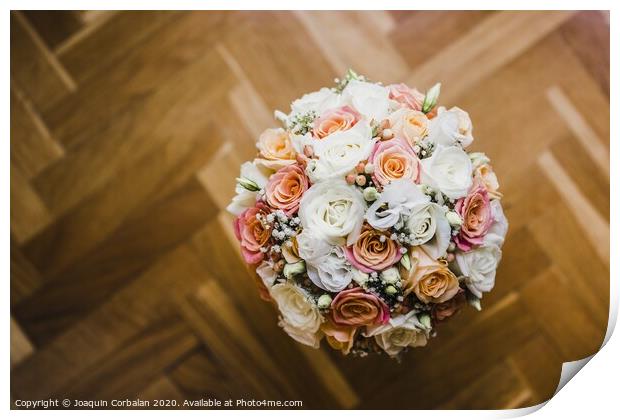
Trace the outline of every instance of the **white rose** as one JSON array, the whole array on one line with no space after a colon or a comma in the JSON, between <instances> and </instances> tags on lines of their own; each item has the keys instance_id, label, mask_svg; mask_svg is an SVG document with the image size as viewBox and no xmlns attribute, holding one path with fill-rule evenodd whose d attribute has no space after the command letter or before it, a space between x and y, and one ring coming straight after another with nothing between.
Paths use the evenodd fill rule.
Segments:
<instances>
[{"instance_id":1,"label":"white rose","mask_svg":"<svg viewBox=\"0 0 620 420\"><path fill-rule=\"evenodd\" d=\"M427 203L430 199L418 187L409 180L398 179L385 186L381 194L369 208L366 213L366 218L369 224L375 228L381 230L387 229L395 225L400 220L401 216L405 216L409 214L410 210L418 204Z\"/></svg>"},{"instance_id":2,"label":"white rose","mask_svg":"<svg viewBox=\"0 0 620 420\"><path fill-rule=\"evenodd\" d=\"M419 321L417 316L412 310L411 312L391 318L387 324L367 328L366 336L370 337L374 336L377 343L387 354L393 357L406 347L418 347L427 345L430 329Z\"/></svg>"},{"instance_id":3,"label":"white rose","mask_svg":"<svg viewBox=\"0 0 620 420\"><path fill-rule=\"evenodd\" d=\"M483 292L489 292L494 286L496 270L502 255L500 248L494 245L480 247L468 252L456 252L456 263L462 275L466 277L465 283L467 287L476 297L481 298Z\"/></svg>"},{"instance_id":4,"label":"white rose","mask_svg":"<svg viewBox=\"0 0 620 420\"><path fill-rule=\"evenodd\" d=\"M265 286L269 289L272 287L277 277L277 273L273 270L273 263L268 261L264 261L257 267L256 272L259 276L263 282Z\"/></svg>"},{"instance_id":5,"label":"white rose","mask_svg":"<svg viewBox=\"0 0 620 420\"><path fill-rule=\"evenodd\" d=\"M227 211L235 215L238 215L248 208L252 207L256 204L258 190L264 188L267 183L269 177L272 172L263 167L258 166L252 162L246 162L241 165L240 178L256 185L257 191L251 191L244 187L238 183L235 188L236 195L227 207Z\"/></svg>"},{"instance_id":6,"label":"white rose","mask_svg":"<svg viewBox=\"0 0 620 420\"><path fill-rule=\"evenodd\" d=\"M322 318L318 308L303 289L292 283L287 282L274 285L270 290L270 294L275 301L281 314L281 319L280 324L288 334L295 339L307 345L313 345L317 340L310 340L311 337L316 336L322 321Z\"/></svg>"},{"instance_id":7,"label":"white rose","mask_svg":"<svg viewBox=\"0 0 620 420\"><path fill-rule=\"evenodd\" d=\"M343 250L338 246L333 246L323 239L313 236L308 230L303 230L297 237L298 248L300 257L306 261L306 270L309 278L316 286L324 290L335 292L343 290L352 280L352 273L345 257Z\"/></svg>"},{"instance_id":8,"label":"white rose","mask_svg":"<svg viewBox=\"0 0 620 420\"><path fill-rule=\"evenodd\" d=\"M344 245L345 239L348 246L356 241L360 234L366 208L365 201L362 194L354 187L346 184L345 180L329 180L312 185L303 196L300 203L299 214L303 228L311 231L313 235L320 237L333 245Z\"/></svg>"},{"instance_id":9,"label":"white rose","mask_svg":"<svg viewBox=\"0 0 620 420\"><path fill-rule=\"evenodd\" d=\"M389 91L386 87L373 83L351 80L347 85L343 92L342 96L346 98L356 110L371 120L373 119L379 123L388 116L390 103L389 98Z\"/></svg>"},{"instance_id":10,"label":"white rose","mask_svg":"<svg viewBox=\"0 0 620 420\"><path fill-rule=\"evenodd\" d=\"M447 111L443 106L438 109L438 115L430 121L428 139L432 144L446 146L451 146L458 143L464 148L468 147L473 141L473 137L472 132L473 128L469 114L456 106Z\"/></svg>"},{"instance_id":11,"label":"white rose","mask_svg":"<svg viewBox=\"0 0 620 420\"><path fill-rule=\"evenodd\" d=\"M429 202L425 204L417 204L411 211L407 219L406 224L407 228L414 239L414 245L421 245L424 249L432 258L437 259L445 255L450 242L451 228L443 208L435 203L431 203L429 197Z\"/></svg>"},{"instance_id":12,"label":"white rose","mask_svg":"<svg viewBox=\"0 0 620 420\"><path fill-rule=\"evenodd\" d=\"M315 140L312 144L316 159L311 160L308 164L306 171L310 179L314 183L332 178L342 178L348 173L352 171L359 162L367 159L372 151L375 141L372 137L372 130L367 120L361 120L354 127L346 131L338 131L319 141ZM305 140L295 139L295 143L306 144Z\"/></svg>"},{"instance_id":13,"label":"white rose","mask_svg":"<svg viewBox=\"0 0 620 420\"><path fill-rule=\"evenodd\" d=\"M295 100L291 105L291 112L289 118L295 115L301 115L313 111L319 116L326 110L340 106L342 101L341 96L329 88L323 88L317 91L303 95L300 99Z\"/></svg>"},{"instance_id":14,"label":"white rose","mask_svg":"<svg viewBox=\"0 0 620 420\"><path fill-rule=\"evenodd\" d=\"M422 182L440 190L444 194L451 199L457 199L466 196L469 189L472 183L472 164L470 158L460 147L456 146L445 147L441 146L437 146L430 158L421 159L422 173Z\"/></svg>"},{"instance_id":15,"label":"white rose","mask_svg":"<svg viewBox=\"0 0 620 420\"><path fill-rule=\"evenodd\" d=\"M491 212L494 221L489 230L484 238L484 245L494 245L500 247L503 245L508 228L508 222L505 216L501 205L500 200L495 199L490 202Z\"/></svg>"}]
</instances>

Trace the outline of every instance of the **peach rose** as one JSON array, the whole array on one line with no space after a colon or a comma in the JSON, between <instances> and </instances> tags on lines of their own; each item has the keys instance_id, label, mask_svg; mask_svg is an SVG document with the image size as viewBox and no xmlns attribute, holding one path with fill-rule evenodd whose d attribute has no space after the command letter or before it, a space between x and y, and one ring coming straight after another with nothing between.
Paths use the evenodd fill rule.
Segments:
<instances>
[{"instance_id":1,"label":"peach rose","mask_svg":"<svg viewBox=\"0 0 620 420\"><path fill-rule=\"evenodd\" d=\"M474 169L474 175L485 187L487 191L490 198L495 199L499 199L503 196L499 191L499 184L496 176L490 164L485 163L480 165Z\"/></svg>"},{"instance_id":2,"label":"peach rose","mask_svg":"<svg viewBox=\"0 0 620 420\"><path fill-rule=\"evenodd\" d=\"M303 169L299 166L295 164L284 167L271 176L265 188L265 192L266 200L270 207L283 210L288 215L295 213L298 209L302 195L306 192L309 187L309 181Z\"/></svg>"},{"instance_id":3,"label":"peach rose","mask_svg":"<svg viewBox=\"0 0 620 420\"><path fill-rule=\"evenodd\" d=\"M350 129L360 120L361 116L356 110L349 106L343 106L343 107L331 109L326 111L318 118L314 121L313 132L314 136L319 139L323 139L333 133L340 131L345 131Z\"/></svg>"},{"instance_id":4,"label":"peach rose","mask_svg":"<svg viewBox=\"0 0 620 420\"><path fill-rule=\"evenodd\" d=\"M333 348L341 351L345 356L349 353L354 343L355 335L357 331L357 327L348 325L336 325L328 316L326 322L321 327L322 330L329 345Z\"/></svg>"},{"instance_id":5,"label":"peach rose","mask_svg":"<svg viewBox=\"0 0 620 420\"><path fill-rule=\"evenodd\" d=\"M414 292L420 301L427 303L440 303L445 302L453 298L459 290L459 283L454 273L449 270L445 261L432 259L421 247L412 247L410 254L410 258L412 269L407 280L405 282L404 295Z\"/></svg>"},{"instance_id":6,"label":"peach rose","mask_svg":"<svg viewBox=\"0 0 620 420\"><path fill-rule=\"evenodd\" d=\"M366 273L383 270L397 263L401 257L401 253L398 244L389 238L389 235L368 225L364 225L360 235L356 242L351 246L345 248L345 254L350 263L359 270Z\"/></svg>"},{"instance_id":7,"label":"peach rose","mask_svg":"<svg viewBox=\"0 0 620 420\"><path fill-rule=\"evenodd\" d=\"M259 151L259 158L256 159L256 162L272 170L277 170L283 167L295 163L297 154L290 140L288 132L281 128L275 129L267 129L260 135L257 143L257 147Z\"/></svg>"},{"instance_id":8,"label":"peach rose","mask_svg":"<svg viewBox=\"0 0 620 420\"><path fill-rule=\"evenodd\" d=\"M413 89L409 87L403 83L398 84L394 84L387 86L389 90L389 98L396 101L401 104L413 110L421 111L423 102L424 102L425 95L414 88Z\"/></svg>"},{"instance_id":9,"label":"peach rose","mask_svg":"<svg viewBox=\"0 0 620 420\"><path fill-rule=\"evenodd\" d=\"M392 130L397 137L401 137L407 140L411 145L415 145L417 143L428 134L428 125L429 121L426 115L421 112L405 108L401 108L390 115L388 118Z\"/></svg>"},{"instance_id":10,"label":"peach rose","mask_svg":"<svg viewBox=\"0 0 620 420\"><path fill-rule=\"evenodd\" d=\"M483 245L484 238L493 222L493 218L490 203L489 195L486 188L479 182L475 182L466 197L458 200L455 205L455 211L461 216L462 220L461 231L453 238L458 248L464 251L469 251L475 246Z\"/></svg>"},{"instance_id":11,"label":"peach rose","mask_svg":"<svg viewBox=\"0 0 620 420\"><path fill-rule=\"evenodd\" d=\"M455 296L451 299L445 302L439 303L434 305L431 310L431 315L435 321L442 321L458 313L465 303L466 299L465 293L463 289L459 289Z\"/></svg>"},{"instance_id":12,"label":"peach rose","mask_svg":"<svg viewBox=\"0 0 620 420\"><path fill-rule=\"evenodd\" d=\"M360 326L382 324L386 323L390 320L389 308L380 298L372 294L366 292L360 287L355 288L346 289L338 293L331 305L333 322L337 325L342 326Z\"/></svg>"},{"instance_id":13,"label":"peach rose","mask_svg":"<svg viewBox=\"0 0 620 420\"><path fill-rule=\"evenodd\" d=\"M268 242L271 236L271 229L265 226L258 220L257 215L264 217L270 212L269 208L262 202L258 202L255 207L248 208L234 220L234 231L235 235L240 242L242 255L248 264L259 264L264 258L265 254L259 249L265 246Z\"/></svg>"},{"instance_id":14,"label":"peach rose","mask_svg":"<svg viewBox=\"0 0 620 420\"><path fill-rule=\"evenodd\" d=\"M374 171L372 177L375 184L381 185L385 185L392 181L399 179L409 179L413 182L419 182L420 168L420 162L411 145L405 140L401 138L395 138L390 140L378 142L371 153L368 161L374 165Z\"/></svg>"}]
</instances>

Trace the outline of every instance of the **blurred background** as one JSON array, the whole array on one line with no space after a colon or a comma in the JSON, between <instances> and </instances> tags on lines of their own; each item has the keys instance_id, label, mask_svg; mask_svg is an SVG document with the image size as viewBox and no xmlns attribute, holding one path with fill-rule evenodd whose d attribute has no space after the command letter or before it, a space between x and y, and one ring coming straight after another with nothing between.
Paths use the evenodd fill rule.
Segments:
<instances>
[{"instance_id":1,"label":"blurred background","mask_svg":"<svg viewBox=\"0 0 620 420\"><path fill-rule=\"evenodd\" d=\"M607 325L609 292L609 13L605 12L223 12L13 11L11 23L11 399L75 398L88 400L130 398L241 398L301 400L305 408L512 408L532 405L550 398L558 383L562 363L591 355L600 347ZM276 324L276 310L259 299L254 281L241 259L225 207L232 196L239 165L255 155L254 143L262 130L274 125L273 109L287 110L292 99L331 83L350 67L376 81L406 83L423 91L439 80L442 84L441 104L467 109L474 123L474 150L488 153L499 178L510 228L494 290L485 297L481 314L469 307L443 326L427 347L408 352L400 364L386 357L346 358L326 347L316 351L296 344Z\"/></svg>"}]
</instances>

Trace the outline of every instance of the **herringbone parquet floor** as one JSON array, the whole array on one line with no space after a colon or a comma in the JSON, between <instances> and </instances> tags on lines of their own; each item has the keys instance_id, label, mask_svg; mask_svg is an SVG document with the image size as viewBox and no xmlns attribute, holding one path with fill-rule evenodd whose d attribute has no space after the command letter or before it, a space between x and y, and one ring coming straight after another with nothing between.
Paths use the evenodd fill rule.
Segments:
<instances>
[{"instance_id":1,"label":"herringbone parquet floor","mask_svg":"<svg viewBox=\"0 0 620 420\"><path fill-rule=\"evenodd\" d=\"M549 398L557 385L562 362L587 357L600 347L607 325L609 287L609 14L600 12L36 12L11 12L11 400L54 397L87 399L152 398L261 398L302 400L305 408L502 408L529 406ZM467 309L440 331L427 347L410 352L400 365L386 358L348 359L327 349L316 351L298 346L277 327L275 310L257 297L254 281L241 261L224 208L231 197L239 163L252 157L256 135L273 124L272 109L286 109L291 99L330 83L349 67L383 82L405 81L424 90L436 81L443 81L442 103L468 109L474 122L475 148L490 155L501 183L510 228L495 290L484 299L482 313Z\"/></svg>"}]
</instances>

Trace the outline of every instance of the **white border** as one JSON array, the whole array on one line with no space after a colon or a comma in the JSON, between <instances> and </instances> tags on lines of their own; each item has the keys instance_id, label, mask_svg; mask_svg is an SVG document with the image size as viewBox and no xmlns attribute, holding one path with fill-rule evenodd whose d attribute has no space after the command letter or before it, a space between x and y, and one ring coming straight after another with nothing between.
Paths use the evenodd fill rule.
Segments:
<instances>
[{"instance_id":1,"label":"white border","mask_svg":"<svg viewBox=\"0 0 620 420\"><path fill-rule=\"evenodd\" d=\"M466 5L458 1L447 1L419 2L387 0L365 4L351 1L339 2L324 0L310 0L296 1L293 8L290 1L279 1L269 0L257 2L234 0L217 0L207 2L196 0L163 1L159 0L143 1L114 0L56 1L10 0L4 2L1 49L6 61L1 70L4 82L2 88L2 123L4 140L1 145L6 166L0 175L4 193L1 211L4 222L1 233L3 253L5 261L4 302L7 316L2 328L7 341L2 349L3 365L3 379L1 387L5 410L9 410L10 378L9 336L10 290L9 284L10 248L10 212L8 202L10 194L10 145L9 141L10 107L10 71L8 63L10 55L10 24L9 9L66 9L89 10L142 9L205 9L247 9L258 10L281 9L336 9L341 10L376 9L379 4L385 10L409 9L414 7L419 10L449 9L460 10L487 9L532 10L562 9L567 10L611 10L611 75L617 74L618 64L617 42L618 36L615 2L592 0L580 2L576 1L550 1L532 0L495 2L485 1L468 1ZM616 412L617 384L620 377L620 365L618 357L620 346L618 338L611 335L616 322L618 309L618 269L614 257L618 249L618 228L617 219L612 217L610 221L611 235L611 278L617 280L611 283L610 320L604 346L583 369L576 380L571 381L542 409L532 414L532 418L542 419L574 416L596 418L607 418ZM475 419L513 417L528 414L540 406L528 409L493 411L418 411L414 413L389 411L382 412L368 411L341 412L335 415L353 415L357 418L375 419L379 416L422 416L426 418L468 418ZM617 215L619 210L616 180L618 173L618 141L620 137L616 118L618 109L617 96L618 90L612 76L610 109L611 121L611 165L611 215ZM10 411L11 416L22 418L34 418L41 415L52 418L82 418L86 413L75 411ZM86 415L90 418L130 417L146 414L128 411L89 411ZM168 419L171 414L203 419L207 414L200 411L175 413L151 411L145 415L155 418ZM258 418L288 418L292 413L284 411L259 411L252 414ZM321 411L300 411L292 415L301 419L331 414ZM207 416L215 418L234 416L240 412L212 411Z\"/></svg>"}]
</instances>

